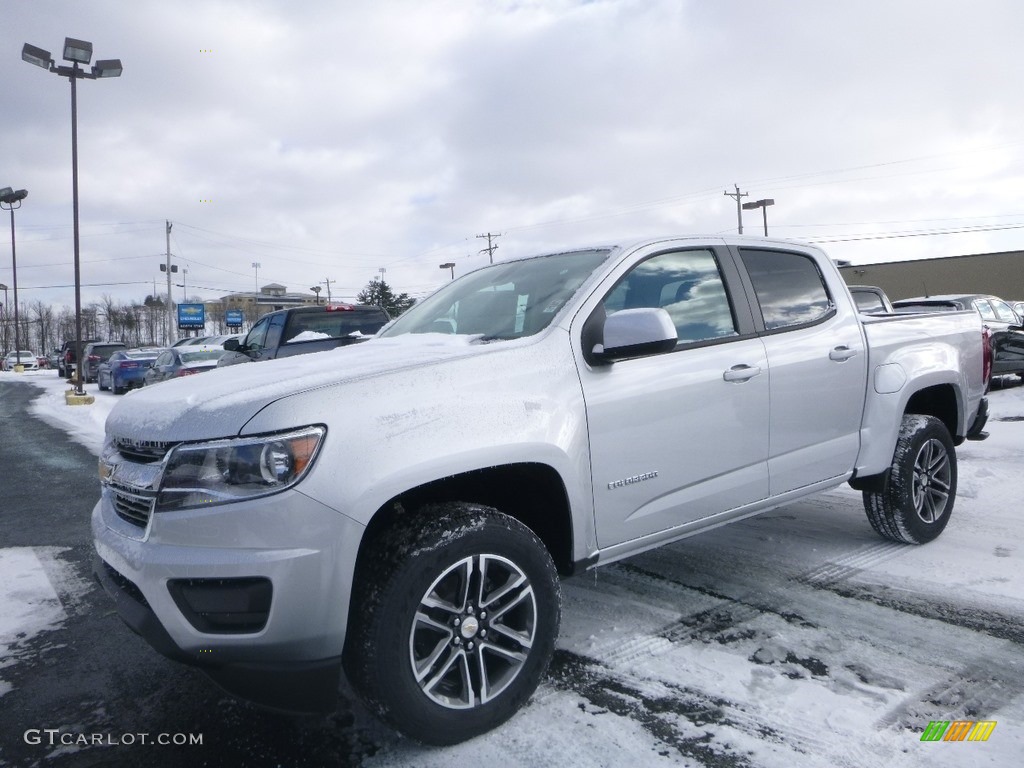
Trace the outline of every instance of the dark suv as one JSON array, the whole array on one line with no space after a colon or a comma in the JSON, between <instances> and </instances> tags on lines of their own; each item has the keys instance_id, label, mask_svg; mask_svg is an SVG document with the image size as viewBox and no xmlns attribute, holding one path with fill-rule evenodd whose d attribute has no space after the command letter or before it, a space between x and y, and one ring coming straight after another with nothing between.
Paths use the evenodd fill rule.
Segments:
<instances>
[{"instance_id":1,"label":"dark suv","mask_svg":"<svg viewBox=\"0 0 1024 768\"><path fill-rule=\"evenodd\" d=\"M62 378L70 378L74 373L77 360L76 355L76 339L71 339L64 342L58 354L57 367L58 375ZM83 351L88 344L99 341L98 339L82 339L81 342Z\"/></svg>"},{"instance_id":2,"label":"dark suv","mask_svg":"<svg viewBox=\"0 0 1024 768\"><path fill-rule=\"evenodd\" d=\"M120 342L108 342L94 341L85 346L83 350L83 357L85 361L83 369L83 382L93 382L97 380L99 365L107 360L114 352L127 349L127 345Z\"/></svg>"},{"instance_id":3,"label":"dark suv","mask_svg":"<svg viewBox=\"0 0 1024 768\"><path fill-rule=\"evenodd\" d=\"M226 351L218 362L218 366L271 359L326 350L363 341L379 331L391 318L382 307L333 303L326 305L291 308L270 313L259 319L243 340L231 339L222 345Z\"/></svg>"}]
</instances>

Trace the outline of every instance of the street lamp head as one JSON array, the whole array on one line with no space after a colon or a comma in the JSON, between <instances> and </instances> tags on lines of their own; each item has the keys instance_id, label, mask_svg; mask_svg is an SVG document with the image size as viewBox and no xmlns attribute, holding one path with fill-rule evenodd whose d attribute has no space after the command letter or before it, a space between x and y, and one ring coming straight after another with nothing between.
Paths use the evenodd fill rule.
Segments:
<instances>
[{"instance_id":1,"label":"street lamp head","mask_svg":"<svg viewBox=\"0 0 1024 768\"><path fill-rule=\"evenodd\" d=\"M35 46L26 43L23 47L22 54L22 59L27 62L43 68L47 70L54 61L50 52Z\"/></svg>"},{"instance_id":2,"label":"street lamp head","mask_svg":"<svg viewBox=\"0 0 1024 768\"><path fill-rule=\"evenodd\" d=\"M15 191L8 187L9 188L0 189L0 202L10 205L16 202L19 202L27 196L27 190L24 189Z\"/></svg>"},{"instance_id":3,"label":"street lamp head","mask_svg":"<svg viewBox=\"0 0 1024 768\"><path fill-rule=\"evenodd\" d=\"M117 77L121 76L123 69L120 59L113 59L111 60L99 60L92 66L92 73L95 77L100 78Z\"/></svg>"},{"instance_id":4,"label":"street lamp head","mask_svg":"<svg viewBox=\"0 0 1024 768\"><path fill-rule=\"evenodd\" d=\"M73 39L74 38L65 38L63 58L67 61L77 62L83 64L87 64L91 61L93 50L92 42Z\"/></svg>"}]
</instances>

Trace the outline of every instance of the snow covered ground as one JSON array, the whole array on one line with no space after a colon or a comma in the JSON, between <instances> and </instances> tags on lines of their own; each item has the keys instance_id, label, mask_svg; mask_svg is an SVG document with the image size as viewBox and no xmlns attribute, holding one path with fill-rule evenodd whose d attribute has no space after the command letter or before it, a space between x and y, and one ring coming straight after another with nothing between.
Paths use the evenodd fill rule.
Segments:
<instances>
[{"instance_id":1,"label":"snow covered ground","mask_svg":"<svg viewBox=\"0 0 1024 768\"><path fill-rule=\"evenodd\" d=\"M870 530L857 493L844 487L759 517L699 536L563 582L563 626L550 675L526 708L500 730L447 750L421 747L364 722L380 745L365 766L447 766L469 762L500 766L628 766L651 765L800 767L805 766L1018 766L1024 753L1024 492L1024 386L993 390L989 441L960 446L960 492L952 520L940 540L919 548L884 543ZM51 566L47 548L0 549L0 698L4 665L23 663L16 651L26 635L59 629L62 611L58 594L73 593ZM33 413L98 453L105 415L118 399L104 391L92 406L66 407L63 383L52 371L20 374L0 373L0 379L40 386ZM986 742L921 742L920 733L934 720L996 721L997 725Z\"/></svg>"}]
</instances>

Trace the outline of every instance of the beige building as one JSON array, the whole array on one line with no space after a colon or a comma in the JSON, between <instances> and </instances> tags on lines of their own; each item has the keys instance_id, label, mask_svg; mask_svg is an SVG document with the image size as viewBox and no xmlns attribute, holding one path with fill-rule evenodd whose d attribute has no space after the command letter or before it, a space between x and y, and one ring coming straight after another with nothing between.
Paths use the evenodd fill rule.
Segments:
<instances>
[{"instance_id":1,"label":"beige building","mask_svg":"<svg viewBox=\"0 0 1024 768\"><path fill-rule=\"evenodd\" d=\"M886 263L839 266L847 285L874 285L882 288L892 300L931 295L976 293L994 295L1009 301L1024 301L1024 251L1005 252L913 260Z\"/></svg>"},{"instance_id":2,"label":"beige building","mask_svg":"<svg viewBox=\"0 0 1024 768\"><path fill-rule=\"evenodd\" d=\"M227 310L241 310L245 321L243 326L246 330L260 317L273 311L297 306L312 305L320 303L318 296L311 293L289 293L284 285L272 283L261 287L259 292L235 293L224 296L219 299L205 302L207 321L213 324L217 333L226 333L225 315Z\"/></svg>"}]
</instances>

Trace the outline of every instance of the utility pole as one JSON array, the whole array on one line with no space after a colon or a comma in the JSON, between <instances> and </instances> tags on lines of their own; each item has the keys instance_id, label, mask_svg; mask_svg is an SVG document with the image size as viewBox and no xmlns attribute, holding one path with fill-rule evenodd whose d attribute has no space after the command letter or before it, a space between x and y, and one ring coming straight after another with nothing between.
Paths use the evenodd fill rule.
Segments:
<instances>
[{"instance_id":1,"label":"utility pole","mask_svg":"<svg viewBox=\"0 0 1024 768\"><path fill-rule=\"evenodd\" d=\"M323 283L327 288L327 302L331 304L331 291L330 286L332 282L336 282L338 281L333 281L326 277Z\"/></svg>"},{"instance_id":2,"label":"utility pole","mask_svg":"<svg viewBox=\"0 0 1024 768\"><path fill-rule=\"evenodd\" d=\"M379 280L382 285L384 284L384 276L386 272L386 268L382 267L378 269L380 276Z\"/></svg>"},{"instance_id":3,"label":"utility pole","mask_svg":"<svg viewBox=\"0 0 1024 768\"><path fill-rule=\"evenodd\" d=\"M488 245L486 249L482 249L479 253L488 252L489 254L490 263L493 264L493 252L498 249L498 244L492 244L492 238L496 239L502 235L498 234L493 234L489 232L488 233L475 236L480 239L486 238L488 242Z\"/></svg>"},{"instance_id":4,"label":"utility pole","mask_svg":"<svg viewBox=\"0 0 1024 768\"><path fill-rule=\"evenodd\" d=\"M738 234L743 235L743 230L742 213L741 198L749 195L749 193L741 193L738 185L734 184L735 192L731 193L725 190L724 195L736 199L738 224Z\"/></svg>"},{"instance_id":5,"label":"utility pole","mask_svg":"<svg viewBox=\"0 0 1024 768\"><path fill-rule=\"evenodd\" d=\"M166 223L166 264L167 286L167 303L166 320L165 343L171 344L171 330L173 326L171 286L171 277L172 267L171 262L170 239L172 225L169 219Z\"/></svg>"}]
</instances>

